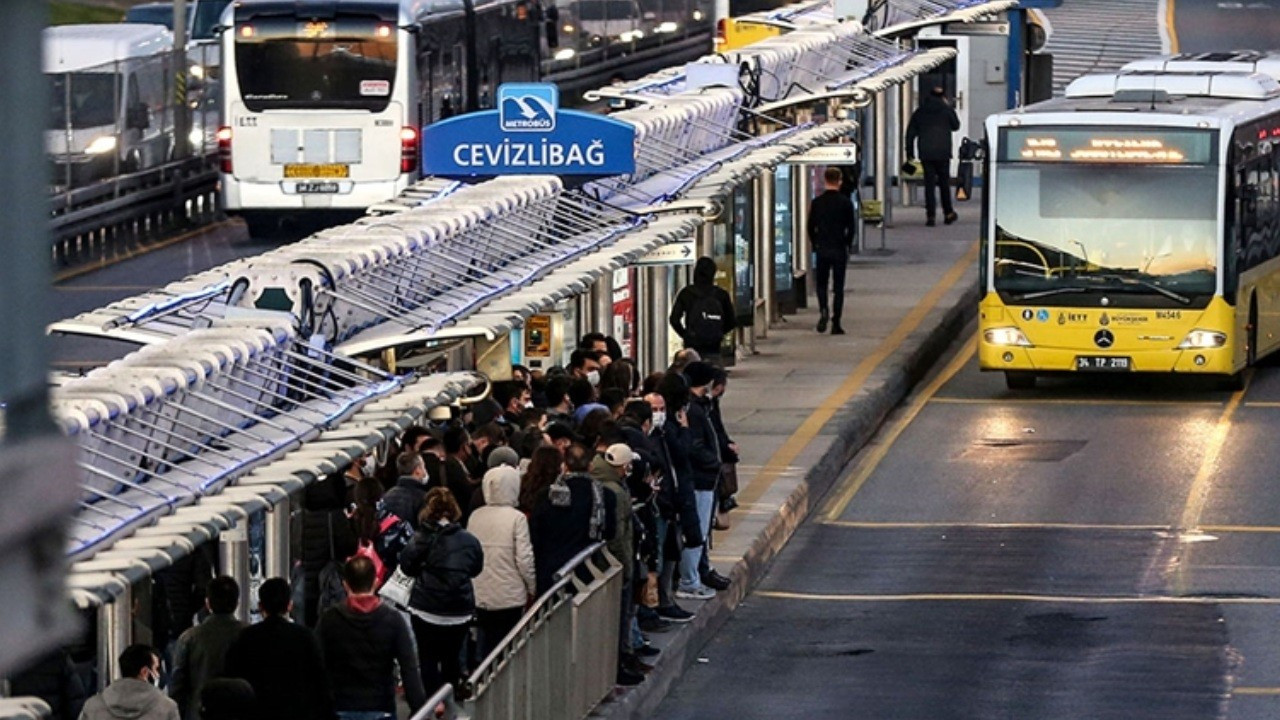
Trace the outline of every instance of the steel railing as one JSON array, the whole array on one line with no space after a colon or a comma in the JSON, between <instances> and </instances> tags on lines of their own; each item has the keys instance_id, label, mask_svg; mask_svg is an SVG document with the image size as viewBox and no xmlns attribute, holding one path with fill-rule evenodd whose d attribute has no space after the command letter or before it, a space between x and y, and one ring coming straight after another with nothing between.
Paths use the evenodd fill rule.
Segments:
<instances>
[{"instance_id":1,"label":"steel railing","mask_svg":"<svg viewBox=\"0 0 1280 720\"><path fill-rule=\"evenodd\" d=\"M559 720L585 717L615 686L622 587L621 564L608 553L602 542L586 548L557 571L555 584L536 601L516 626L468 678L473 697L462 704L455 702L453 688L445 685L411 720L501 720L520 718L527 720Z\"/></svg>"}]
</instances>

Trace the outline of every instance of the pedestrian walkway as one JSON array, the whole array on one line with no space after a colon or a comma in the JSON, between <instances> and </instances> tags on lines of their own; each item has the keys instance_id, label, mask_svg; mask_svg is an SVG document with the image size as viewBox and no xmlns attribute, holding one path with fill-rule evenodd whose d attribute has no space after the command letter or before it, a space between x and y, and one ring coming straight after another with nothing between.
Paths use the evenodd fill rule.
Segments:
<instances>
[{"instance_id":1,"label":"pedestrian walkway","mask_svg":"<svg viewBox=\"0 0 1280 720\"><path fill-rule=\"evenodd\" d=\"M738 508L730 514L731 530L714 533L713 564L734 582L730 589L705 602L681 600L683 606L698 613L694 622L650 637L663 652L645 684L619 692L595 711L596 716L614 718L647 718L687 666L697 661L699 651L748 593L768 564L880 423L945 348L977 309L977 244L979 205L958 202L959 223L926 228L923 207L896 208L895 225L887 230L888 254L868 253L853 257L848 277L843 336L818 335L816 302L770 329L767 339L757 341L757 352L731 368L729 386L722 403L727 428L740 449Z\"/></svg>"}]
</instances>

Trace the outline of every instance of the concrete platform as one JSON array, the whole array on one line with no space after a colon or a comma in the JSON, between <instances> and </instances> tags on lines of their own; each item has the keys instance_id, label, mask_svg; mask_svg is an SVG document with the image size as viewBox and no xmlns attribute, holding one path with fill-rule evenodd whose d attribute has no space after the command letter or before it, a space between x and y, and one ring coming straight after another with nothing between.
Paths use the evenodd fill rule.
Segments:
<instances>
[{"instance_id":1,"label":"concrete platform","mask_svg":"<svg viewBox=\"0 0 1280 720\"><path fill-rule=\"evenodd\" d=\"M922 207L894 208L895 223L885 231L887 253L879 253L879 228L868 228L867 244L872 250L851 259L847 283L842 337L816 333L816 303L770 328L766 338L756 340L756 354L743 358L732 370L722 405L727 427L740 449L738 508L730 514L731 529L713 534L712 563L734 582L730 588L706 602L680 600L681 607L697 613L695 621L649 637L663 651L645 682L633 688L620 688L592 713L615 720L649 717L687 666L699 661L698 653L750 591L770 562L884 420L961 330L977 309L977 247L979 204L957 203L960 222L927 228Z\"/></svg>"}]
</instances>

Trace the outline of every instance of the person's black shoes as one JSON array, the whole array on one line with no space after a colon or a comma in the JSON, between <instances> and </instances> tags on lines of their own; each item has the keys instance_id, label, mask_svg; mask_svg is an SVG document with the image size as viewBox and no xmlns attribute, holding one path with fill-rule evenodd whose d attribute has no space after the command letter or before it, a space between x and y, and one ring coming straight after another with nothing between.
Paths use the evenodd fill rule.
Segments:
<instances>
[{"instance_id":1,"label":"person's black shoes","mask_svg":"<svg viewBox=\"0 0 1280 720\"><path fill-rule=\"evenodd\" d=\"M954 212L949 212L944 215L944 222L946 225L950 225L958 220L958 214Z\"/></svg>"},{"instance_id":2,"label":"person's black shoes","mask_svg":"<svg viewBox=\"0 0 1280 720\"><path fill-rule=\"evenodd\" d=\"M831 335L843 335L846 333L838 322L832 325L831 331Z\"/></svg>"},{"instance_id":3,"label":"person's black shoes","mask_svg":"<svg viewBox=\"0 0 1280 720\"><path fill-rule=\"evenodd\" d=\"M712 589L718 591L722 591L726 589L731 585L730 580L722 576L713 569L702 575L702 580L703 584Z\"/></svg>"},{"instance_id":4,"label":"person's black shoes","mask_svg":"<svg viewBox=\"0 0 1280 720\"><path fill-rule=\"evenodd\" d=\"M620 666L617 671L616 684L622 686L633 686L638 685L644 681L645 677L643 674Z\"/></svg>"},{"instance_id":5,"label":"person's black shoes","mask_svg":"<svg viewBox=\"0 0 1280 720\"><path fill-rule=\"evenodd\" d=\"M931 227L936 226L936 222L934 217L928 217L926 221L926 226Z\"/></svg>"},{"instance_id":6,"label":"person's black shoes","mask_svg":"<svg viewBox=\"0 0 1280 720\"><path fill-rule=\"evenodd\" d=\"M731 495L720 501L720 512L727 513L736 508L740 506L739 505L735 497Z\"/></svg>"},{"instance_id":7,"label":"person's black shoes","mask_svg":"<svg viewBox=\"0 0 1280 720\"><path fill-rule=\"evenodd\" d=\"M660 618L671 623L687 623L692 621L695 617L694 613L687 611L675 604L669 606L657 608L657 613Z\"/></svg>"},{"instance_id":8,"label":"person's black shoes","mask_svg":"<svg viewBox=\"0 0 1280 720\"><path fill-rule=\"evenodd\" d=\"M822 333L826 332L829 320L828 314L826 312L822 312L819 320L817 324L817 332Z\"/></svg>"},{"instance_id":9,"label":"person's black shoes","mask_svg":"<svg viewBox=\"0 0 1280 720\"><path fill-rule=\"evenodd\" d=\"M661 633L670 631L673 627L672 622L668 619L664 618L660 612L657 617L639 619L639 625L642 631L646 633Z\"/></svg>"},{"instance_id":10,"label":"person's black shoes","mask_svg":"<svg viewBox=\"0 0 1280 720\"><path fill-rule=\"evenodd\" d=\"M660 654L661 650L647 643L635 649L636 655L642 658L647 657L654 657Z\"/></svg>"}]
</instances>

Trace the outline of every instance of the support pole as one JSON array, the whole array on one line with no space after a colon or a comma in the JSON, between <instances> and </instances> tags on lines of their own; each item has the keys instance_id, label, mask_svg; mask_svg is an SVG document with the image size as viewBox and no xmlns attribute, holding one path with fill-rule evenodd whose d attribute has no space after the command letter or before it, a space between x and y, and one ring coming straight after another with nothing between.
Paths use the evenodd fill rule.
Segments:
<instances>
[{"instance_id":1,"label":"support pole","mask_svg":"<svg viewBox=\"0 0 1280 720\"><path fill-rule=\"evenodd\" d=\"M132 643L132 608L133 600L132 587L128 587L120 596L98 608L98 690L104 689L113 680L119 677L119 669L118 656Z\"/></svg>"},{"instance_id":2,"label":"support pole","mask_svg":"<svg viewBox=\"0 0 1280 720\"><path fill-rule=\"evenodd\" d=\"M898 87L898 105L900 110L897 139L898 148L902 154L902 162L907 161L911 149L906 148L906 127L916 106L914 80L910 79L901 83ZM913 203L911 189L900 174L899 181L901 204L905 207L910 207Z\"/></svg>"},{"instance_id":3,"label":"support pole","mask_svg":"<svg viewBox=\"0 0 1280 720\"><path fill-rule=\"evenodd\" d=\"M174 73L174 129L175 135L174 158L179 159L189 158L191 147L189 138L191 126L191 110L189 106L187 89L189 64L186 48L188 40L187 31L187 0L174 0L173 27L174 50L173 54L175 66Z\"/></svg>"},{"instance_id":4,"label":"support pole","mask_svg":"<svg viewBox=\"0 0 1280 720\"><path fill-rule=\"evenodd\" d=\"M880 225L880 250L885 250L885 227L890 216L891 199L889 194L888 139L888 98L886 92L882 91L876 95L874 102L874 147L875 186L876 196L882 203L882 221Z\"/></svg>"},{"instance_id":5,"label":"support pole","mask_svg":"<svg viewBox=\"0 0 1280 720\"><path fill-rule=\"evenodd\" d=\"M608 336L613 334L612 322L613 318L613 283L612 272L607 272L596 280L591 292L593 321L589 327Z\"/></svg>"},{"instance_id":6,"label":"support pole","mask_svg":"<svg viewBox=\"0 0 1280 720\"><path fill-rule=\"evenodd\" d=\"M774 173L773 169L764 169L756 179L757 219L755 238L756 248L756 287L758 296L762 302L761 312L757 313L757 338L767 338L769 325L775 318L775 263L776 255L774 243L776 234L775 228Z\"/></svg>"},{"instance_id":7,"label":"support pole","mask_svg":"<svg viewBox=\"0 0 1280 720\"><path fill-rule=\"evenodd\" d=\"M812 267L812 250L807 229L809 208L812 198L809 167L804 165L794 165L792 174L793 206L792 259L797 306L798 309L807 308L807 288L808 274ZM861 237L863 233L859 232L856 252L862 253ZM861 223L861 219L857 217L856 222Z\"/></svg>"},{"instance_id":8,"label":"support pole","mask_svg":"<svg viewBox=\"0 0 1280 720\"><path fill-rule=\"evenodd\" d=\"M289 577L290 565L289 549L290 545L289 518L291 504L289 498L286 498L266 513L265 530L266 555L264 568L266 577Z\"/></svg>"},{"instance_id":9,"label":"support pole","mask_svg":"<svg viewBox=\"0 0 1280 720\"><path fill-rule=\"evenodd\" d=\"M218 546L220 563L222 573L235 579L240 589L240 599L235 615L237 619L248 622L251 605L250 589L249 548L247 528L248 516L237 519L235 525L219 534Z\"/></svg>"}]
</instances>

